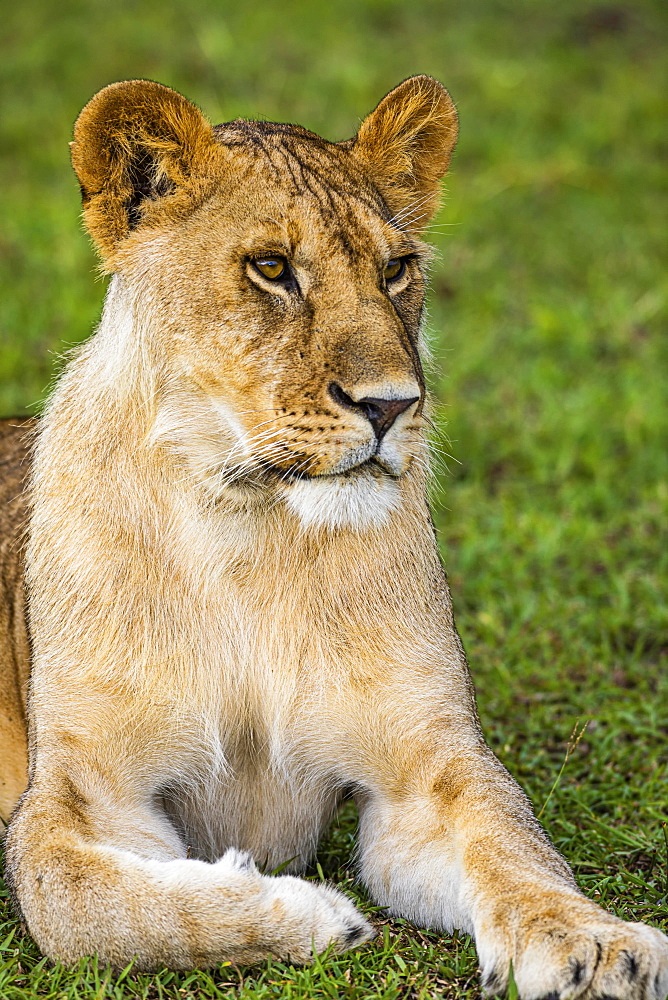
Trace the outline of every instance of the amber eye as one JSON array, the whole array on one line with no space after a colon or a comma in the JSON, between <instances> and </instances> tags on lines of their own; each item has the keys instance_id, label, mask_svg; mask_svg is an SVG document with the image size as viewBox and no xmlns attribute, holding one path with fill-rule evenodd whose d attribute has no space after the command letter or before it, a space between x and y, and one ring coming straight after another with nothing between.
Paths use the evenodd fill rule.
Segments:
<instances>
[{"instance_id":1,"label":"amber eye","mask_svg":"<svg viewBox=\"0 0 668 1000\"><path fill-rule=\"evenodd\" d=\"M384 272L384 277L387 282L396 280L402 276L403 276L406 266L405 258L397 258L389 261L385 267Z\"/></svg>"},{"instance_id":2,"label":"amber eye","mask_svg":"<svg viewBox=\"0 0 668 1000\"><path fill-rule=\"evenodd\" d=\"M275 257L266 257L255 259L252 262L255 268L266 278L272 281L278 280L287 276L288 272L288 267L287 262L283 257L277 256Z\"/></svg>"}]
</instances>

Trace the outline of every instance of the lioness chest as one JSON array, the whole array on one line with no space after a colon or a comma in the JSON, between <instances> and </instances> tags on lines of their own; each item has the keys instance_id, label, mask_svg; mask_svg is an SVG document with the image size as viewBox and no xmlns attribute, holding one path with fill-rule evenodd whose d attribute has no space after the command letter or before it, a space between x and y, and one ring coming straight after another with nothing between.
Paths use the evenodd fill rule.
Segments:
<instances>
[{"instance_id":1,"label":"lioness chest","mask_svg":"<svg viewBox=\"0 0 668 1000\"><path fill-rule=\"evenodd\" d=\"M71 768L84 744L101 780L87 783L84 794L93 801L108 790L110 774L122 774L123 786L119 794L137 806L165 811L192 856L214 861L230 845L250 852L273 868L291 859L294 869L306 863L349 780L346 770L330 762L341 759L341 745L355 745L349 730L358 723L350 712L355 684L379 666L366 645L374 630L355 623L353 588L346 588L337 548L312 555L306 541L290 536L269 511L251 516L242 508L224 513L171 510L154 533L155 549L142 559L143 572L152 578L133 588L133 599L123 620L123 633L100 634L98 648L81 667L75 690L66 671L36 672L34 703L52 723L49 735L36 734L42 750L53 759L64 754ZM127 652L115 658L113 672L101 671L96 657L114 643ZM333 596L323 612L324 588ZM113 592L121 600L124 588L118 583ZM53 719L53 705L58 705L58 720Z\"/></svg>"}]
</instances>

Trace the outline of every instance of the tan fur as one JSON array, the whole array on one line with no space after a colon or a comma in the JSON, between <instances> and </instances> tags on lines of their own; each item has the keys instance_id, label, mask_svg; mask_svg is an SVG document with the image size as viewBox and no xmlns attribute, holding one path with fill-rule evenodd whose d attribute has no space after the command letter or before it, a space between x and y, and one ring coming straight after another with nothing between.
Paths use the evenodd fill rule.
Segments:
<instances>
[{"instance_id":1,"label":"tan fur","mask_svg":"<svg viewBox=\"0 0 668 1000\"><path fill-rule=\"evenodd\" d=\"M277 956L304 962L330 942L340 950L367 939L371 930L346 897L317 884L260 874L255 864L303 869L346 789L354 794L360 810L360 873L376 900L403 916L437 928L459 927L475 935L485 987L503 991L512 959L521 996L664 998L668 990L668 943L656 929L621 922L582 897L565 862L545 838L524 795L484 744L426 501L425 389L418 349L427 251L418 234L434 210L456 136L456 113L445 90L426 76L398 86L363 123L355 140L332 144L296 126L238 121L211 128L193 104L146 80L114 85L96 95L77 120L72 156L82 188L86 223L112 277L100 329L69 365L46 410L34 459L27 570L32 648L30 782L9 827L7 878L26 922L44 953L70 963L94 951L113 965L186 967ZM26 647L5 669L7 717L17 718ZM15 796L26 736L15 728L9 732L9 785ZM272 284L252 262L273 254L290 262L291 279ZM386 283L383 271L397 257L407 257L404 274ZM383 436L373 420L392 412Z\"/></svg>"}]
</instances>

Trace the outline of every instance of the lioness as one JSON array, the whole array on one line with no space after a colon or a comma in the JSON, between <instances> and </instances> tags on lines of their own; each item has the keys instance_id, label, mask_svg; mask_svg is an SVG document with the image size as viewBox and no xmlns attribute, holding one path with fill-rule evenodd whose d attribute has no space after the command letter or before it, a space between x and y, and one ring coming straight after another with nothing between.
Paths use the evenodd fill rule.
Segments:
<instances>
[{"instance_id":1,"label":"lioness","mask_svg":"<svg viewBox=\"0 0 668 1000\"><path fill-rule=\"evenodd\" d=\"M2 659L2 810L13 812L6 845L8 881L26 924L44 953L70 963L96 951L103 963L146 969L260 961L270 955L303 963L331 943L339 951L369 939L372 929L344 894L288 875L270 878L255 867L304 869L345 791L358 802L360 876L377 902L416 923L474 935L485 990L505 991L511 966L522 998L664 998L668 992L668 938L647 925L624 923L582 896L566 863L544 835L523 793L484 743L426 500L425 387L419 352L427 249L418 236L434 212L458 130L454 105L440 83L422 75L405 81L382 100L350 141L331 144L299 126L238 120L211 128L195 105L160 84L138 80L108 86L94 97L77 120L71 154L83 195L85 223L112 277L100 327L66 369L41 422L33 464L26 568L32 667L29 708L24 708L28 659L19 559L24 506L18 494L32 428L4 427L5 497L16 534L5 542ZM25 716L29 719L29 781L26 785Z\"/></svg>"}]
</instances>

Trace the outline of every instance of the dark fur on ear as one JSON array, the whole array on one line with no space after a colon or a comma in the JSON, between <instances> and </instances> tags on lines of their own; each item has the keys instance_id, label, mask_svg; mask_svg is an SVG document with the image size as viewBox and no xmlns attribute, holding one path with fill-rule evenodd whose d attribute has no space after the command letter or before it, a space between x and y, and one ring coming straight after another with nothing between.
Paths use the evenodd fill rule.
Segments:
<instances>
[{"instance_id":1,"label":"dark fur on ear","mask_svg":"<svg viewBox=\"0 0 668 1000\"><path fill-rule=\"evenodd\" d=\"M112 256L119 242L142 222L149 220L151 206L159 199L174 192L188 195L170 199L172 212L183 211L186 200L190 208L206 174L207 163L216 145L211 127L197 107L173 90L152 81L136 80L111 84L96 94L81 112L74 126L74 140L71 145L72 162L81 186L85 223L103 258Z\"/></svg>"},{"instance_id":2,"label":"dark fur on ear","mask_svg":"<svg viewBox=\"0 0 668 1000\"><path fill-rule=\"evenodd\" d=\"M363 122L352 145L353 153L363 161L391 211L401 217L401 226L418 232L425 227L437 210L440 196L439 181L447 171L458 134L458 119L454 105L447 91L438 81L425 74L407 79L388 94Z\"/></svg>"}]
</instances>

